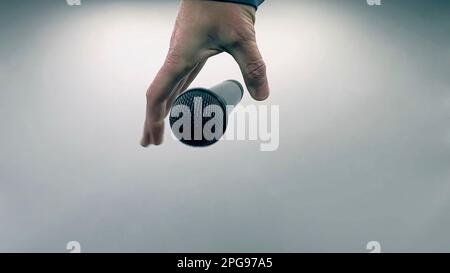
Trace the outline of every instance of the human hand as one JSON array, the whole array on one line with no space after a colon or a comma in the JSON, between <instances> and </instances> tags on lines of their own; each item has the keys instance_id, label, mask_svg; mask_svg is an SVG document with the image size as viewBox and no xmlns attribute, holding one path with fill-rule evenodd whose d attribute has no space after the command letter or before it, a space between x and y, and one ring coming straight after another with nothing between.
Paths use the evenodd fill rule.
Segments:
<instances>
[{"instance_id":1,"label":"human hand","mask_svg":"<svg viewBox=\"0 0 450 273\"><path fill-rule=\"evenodd\" d=\"M257 46L254 27L256 9L250 6L239 4L200 0L183 0L179 12L172 35L170 43L170 48L164 63L146 93L147 102L146 117L141 145L146 147L152 144L159 145L163 142L164 119L168 114L175 99L181 92L185 91L201 70L209 57L225 52L231 54L238 64L243 75L244 81L251 96L256 100L265 100L269 95L269 88L266 73L266 67Z\"/></svg>"}]
</instances>

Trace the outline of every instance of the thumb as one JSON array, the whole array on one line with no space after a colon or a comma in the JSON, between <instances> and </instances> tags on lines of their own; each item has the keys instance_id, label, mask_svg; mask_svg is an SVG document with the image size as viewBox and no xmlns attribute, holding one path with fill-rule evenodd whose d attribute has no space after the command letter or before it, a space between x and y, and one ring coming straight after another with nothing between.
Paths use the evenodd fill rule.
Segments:
<instances>
[{"instance_id":1,"label":"thumb","mask_svg":"<svg viewBox=\"0 0 450 273\"><path fill-rule=\"evenodd\" d=\"M244 43L240 43L233 48L230 53L234 58L237 62L243 75L244 80L248 90L251 96L256 100L261 101L266 99L269 95L269 87L266 72L266 66L258 48L255 40L251 40Z\"/></svg>"}]
</instances>

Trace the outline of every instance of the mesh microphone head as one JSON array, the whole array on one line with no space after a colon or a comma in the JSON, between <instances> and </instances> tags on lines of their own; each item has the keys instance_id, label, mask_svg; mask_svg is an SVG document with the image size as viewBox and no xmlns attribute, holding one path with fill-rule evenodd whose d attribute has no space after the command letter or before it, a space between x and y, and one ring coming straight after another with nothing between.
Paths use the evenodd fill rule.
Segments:
<instances>
[{"instance_id":1,"label":"mesh microphone head","mask_svg":"<svg viewBox=\"0 0 450 273\"><path fill-rule=\"evenodd\" d=\"M170 125L175 136L183 143L190 146L203 147L211 145L218 141L225 132L227 125L227 120L226 105L221 98L209 90L200 88L196 88L187 91L177 97L173 104L169 119ZM204 129L206 124L214 118L215 125L209 128L211 132L216 133L215 137L211 138L211 135L206 135ZM185 111L189 110L190 114L186 114L183 110L176 113L174 109L184 109ZM217 110L221 111L222 113L218 115ZM178 124L176 129L174 128L174 124ZM211 111L211 109L215 109L217 111ZM186 124L191 126L185 126Z\"/></svg>"}]
</instances>

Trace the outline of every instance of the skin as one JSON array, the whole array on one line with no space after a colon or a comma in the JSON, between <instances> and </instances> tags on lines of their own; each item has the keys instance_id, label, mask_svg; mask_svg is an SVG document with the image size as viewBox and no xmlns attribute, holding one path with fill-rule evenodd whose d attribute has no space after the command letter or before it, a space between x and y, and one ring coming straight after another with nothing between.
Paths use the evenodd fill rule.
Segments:
<instances>
[{"instance_id":1,"label":"skin","mask_svg":"<svg viewBox=\"0 0 450 273\"><path fill-rule=\"evenodd\" d=\"M146 111L146 116L141 144L144 148L150 145L159 145L163 142L164 120L169 113L172 103L181 92L185 91L201 70L208 58L223 52L229 53L236 61L239 66L249 93L257 101L265 100L269 95L269 87L266 72L266 66L257 46L254 27L256 9L250 6L232 3L200 0L184 0L181 4L172 35L169 50L164 63L146 93L147 104Z\"/></svg>"}]
</instances>

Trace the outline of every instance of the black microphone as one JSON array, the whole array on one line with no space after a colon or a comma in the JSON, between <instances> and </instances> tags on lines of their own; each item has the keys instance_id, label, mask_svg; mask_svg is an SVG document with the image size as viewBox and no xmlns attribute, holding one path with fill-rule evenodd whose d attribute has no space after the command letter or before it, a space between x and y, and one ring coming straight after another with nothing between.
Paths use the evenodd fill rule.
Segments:
<instances>
[{"instance_id":1,"label":"black microphone","mask_svg":"<svg viewBox=\"0 0 450 273\"><path fill-rule=\"evenodd\" d=\"M176 138L186 145L198 147L203 147L211 145L217 142L226 131L229 111L237 105L241 100L243 96L243 87L237 80L227 80L209 89L201 88L195 88L185 91L176 98L172 106L169 120L172 131Z\"/></svg>"}]
</instances>

